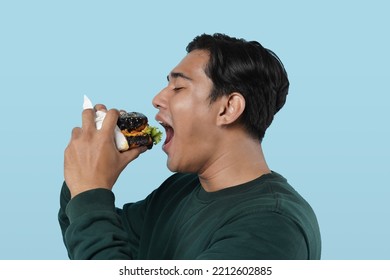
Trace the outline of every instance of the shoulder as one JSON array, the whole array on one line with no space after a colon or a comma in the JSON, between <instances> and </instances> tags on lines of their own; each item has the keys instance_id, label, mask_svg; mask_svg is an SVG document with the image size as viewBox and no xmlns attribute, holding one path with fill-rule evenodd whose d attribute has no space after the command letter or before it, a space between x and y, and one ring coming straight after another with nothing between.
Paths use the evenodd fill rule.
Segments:
<instances>
[{"instance_id":1,"label":"shoulder","mask_svg":"<svg viewBox=\"0 0 390 280\"><path fill-rule=\"evenodd\" d=\"M273 177L268 184L268 188L274 199L274 207L272 211L275 215L284 217L282 219L291 223L291 227L296 227L300 233L304 238L308 248L309 258L320 259L321 249L321 238L318 220L314 211L310 204L297 190L292 187L284 177L273 171Z\"/></svg>"},{"instance_id":2,"label":"shoulder","mask_svg":"<svg viewBox=\"0 0 390 280\"><path fill-rule=\"evenodd\" d=\"M311 224L314 226L317 222L316 216L310 204L301 196L299 192L294 189L283 176L275 172L273 172L255 180L251 189L252 200L251 204L253 208L252 211L261 213L266 212L272 213L286 217L294 221L297 225L304 226Z\"/></svg>"},{"instance_id":3,"label":"shoulder","mask_svg":"<svg viewBox=\"0 0 390 280\"><path fill-rule=\"evenodd\" d=\"M262 231L268 231L269 235L279 234L281 236L277 240L283 239L288 240L292 237L296 238L301 236L307 245L310 258L319 258L320 253L321 241L319 226L316 215L310 204L291 186L285 178L276 172L272 172L255 180L249 184L245 199L231 208L235 214L241 217L244 221L247 219L251 221L245 223L252 225L257 232Z\"/></svg>"},{"instance_id":4,"label":"shoulder","mask_svg":"<svg viewBox=\"0 0 390 280\"><path fill-rule=\"evenodd\" d=\"M285 214L287 215L291 212L299 211L299 209L304 209L303 211L314 212L310 205L299 193L299 192L290 185L286 178L276 172L272 172L261 177L251 182L251 192L256 206L256 200L260 200L257 205L260 206L261 205L268 210L281 214Z\"/></svg>"}]
</instances>

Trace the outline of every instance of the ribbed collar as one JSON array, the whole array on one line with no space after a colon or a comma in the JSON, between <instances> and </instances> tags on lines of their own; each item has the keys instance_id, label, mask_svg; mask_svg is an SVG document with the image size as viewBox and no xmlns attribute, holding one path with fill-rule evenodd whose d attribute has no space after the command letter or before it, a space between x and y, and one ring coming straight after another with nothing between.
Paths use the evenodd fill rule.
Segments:
<instances>
[{"instance_id":1,"label":"ribbed collar","mask_svg":"<svg viewBox=\"0 0 390 280\"><path fill-rule=\"evenodd\" d=\"M256 186L258 186L263 183L268 181L279 180L285 180L281 175L271 170L271 173L265 174L255 179L245 183L230 187L225 188L218 191L213 192L209 192L205 191L203 187L199 184L197 188L196 196L199 200L204 201L208 201L220 199L239 194L243 193L251 189Z\"/></svg>"}]
</instances>

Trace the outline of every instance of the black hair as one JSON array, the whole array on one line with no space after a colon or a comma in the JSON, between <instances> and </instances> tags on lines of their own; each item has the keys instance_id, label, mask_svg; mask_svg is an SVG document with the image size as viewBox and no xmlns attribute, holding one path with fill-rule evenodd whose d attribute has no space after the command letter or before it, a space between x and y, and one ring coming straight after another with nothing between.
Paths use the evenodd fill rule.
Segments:
<instances>
[{"instance_id":1,"label":"black hair","mask_svg":"<svg viewBox=\"0 0 390 280\"><path fill-rule=\"evenodd\" d=\"M217 33L212 35L204 34L196 37L188 45L186 49L188 53L194 50L205 50L209 52L210 56L208 63L205 70L206 75L212 80L214 86L210 96L210 102L213 102L222 96L231 94L233 92L238 92L245 98L246 106L240 120L245 126L249 134L261 141L263 139L266 130L272 122L275 114L282 108L285 103L288 92L289 83L286 71L282 63L276 54L270 50L265 48L258 41L248 41L228 36L224 34Z\"/></svg>"}]
</instances>

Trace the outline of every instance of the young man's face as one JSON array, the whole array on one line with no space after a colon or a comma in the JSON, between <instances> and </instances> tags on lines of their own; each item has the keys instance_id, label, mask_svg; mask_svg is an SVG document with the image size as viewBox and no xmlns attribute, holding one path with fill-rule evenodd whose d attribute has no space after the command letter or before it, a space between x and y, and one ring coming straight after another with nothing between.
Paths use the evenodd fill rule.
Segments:
<instances>
[{"instance_id":1,"label":"young man's face","mask_svg":"<svg viewBox=\"0 0 390 280\"><path fill-rule=\"evenodd\" d=\"M216 117L218 114L218 102L210 103L209 96L213 86L212 82L205 73L205 68L209 59L209 55L207 51L201 50L194 50L187 55L168 75L168 85L161 92L157 94L153 100L153 104L159 111L155 118L166 128L166 140L162 147L168 156L167 163L168 167L171 171L182 172L192 172L196 173L200 172L210 164L217 139L215 134L216 128Z\"/></svg>"}]
</instances>

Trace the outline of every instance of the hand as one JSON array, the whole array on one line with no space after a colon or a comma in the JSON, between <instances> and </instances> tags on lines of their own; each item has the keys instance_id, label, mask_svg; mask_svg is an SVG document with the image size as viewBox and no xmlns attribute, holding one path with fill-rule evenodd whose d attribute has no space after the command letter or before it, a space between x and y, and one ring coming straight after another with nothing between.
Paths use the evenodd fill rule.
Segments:
<instances>
[{"instance_id":1,"label":"hand","mask_svg":"<svg viewBox=\"0 0 390 280\"><path fill-rule=\"evenodd\" d=\"M135 148L125 152L119 152L115 146L114 131L119 115L117 110L107 110L104 105L97 105L94 109L87 109L82 112L82 127L77 127L73 129L70 142L65 150L64 157L64 172L65 180L73 197L82 192L93 189L100 188L105 188L111 190L120 174L127 165L148 149L144 147ZM101 129L97 130L95 124L95 110L101 110L107 112Z\"/></svg>"}]
</instances>

